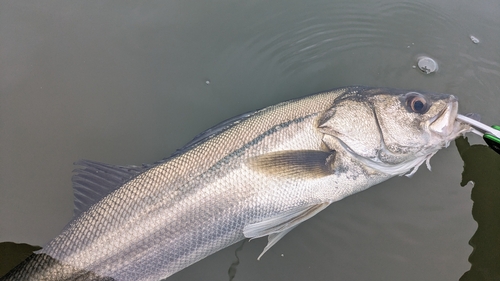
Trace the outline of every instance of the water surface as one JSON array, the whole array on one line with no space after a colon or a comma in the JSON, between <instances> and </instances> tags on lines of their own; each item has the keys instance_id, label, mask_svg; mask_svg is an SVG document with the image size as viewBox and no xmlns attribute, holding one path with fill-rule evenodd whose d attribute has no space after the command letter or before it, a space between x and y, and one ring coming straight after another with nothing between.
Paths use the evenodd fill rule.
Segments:
<instances>
[{"instance_id":1,"label":"water surface","mask_svg":"<svg viewBox=\"0 0 500 281\"><path fill-rule=\"evenodd\" d=\"M141 3L117 1L70 1L43 0L35 2L17 0L3 2L0 11L0 216L0 240L42 245L57 235L71 218L73 205L70 179L74 161L82 158L123 165L150 163L167 156L206 128L234 115L323 90L350 85L382 86L452 93L459 97L461 113L479 112L487 124L500 123L500 70L499 3L493 0L457 3L451 0L394 2L385 0L379 1L150 1ZM257 261L267 239L258 239L245 244L239 253L234 280L457 280L472 266L467 260L473 249L468 243L478 226L472 216L471 185L460 186L463 162L453 144L432 159L433 172L422 169L411 178L396 178L336 203L295 229ZM174 275L168 280L227 280L230 267L235 261L236 244ZM440 65L436 72L426 75L415 67L420 56L432 57ZM472 136L473 144L482 141ZM480 40L476 45L470 37Z\"/></svg>"}]
</instances>

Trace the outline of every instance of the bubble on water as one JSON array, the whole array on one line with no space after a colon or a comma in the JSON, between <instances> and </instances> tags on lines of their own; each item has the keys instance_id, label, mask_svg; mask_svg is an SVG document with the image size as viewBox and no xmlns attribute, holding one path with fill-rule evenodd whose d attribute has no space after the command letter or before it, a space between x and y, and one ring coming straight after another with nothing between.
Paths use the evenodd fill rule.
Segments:
<instances>
[{"instance_id":1,"label":"bubble on water","mask_svg":"<svg viewBox=\"0 0 500 281\"><path fill-rule=\"evenodd\" d=\"M428 74L432 73L436 71L438 67L437 62L431 58L430 57L422 56L423 57L419 57L418 60L417 64L419 69L423 72L427 74Z\"/></svg>"},{"instance_id":2,"label":"bubble on water","mask_svg":"<svg viewBox=\"0 0 500 281\"><path fill-rule=\"evenodd\" d=\"M480 43L479 39L472 35L470 35L470 38L473 43L476 44Z\"/></svg>"}]
</instances>

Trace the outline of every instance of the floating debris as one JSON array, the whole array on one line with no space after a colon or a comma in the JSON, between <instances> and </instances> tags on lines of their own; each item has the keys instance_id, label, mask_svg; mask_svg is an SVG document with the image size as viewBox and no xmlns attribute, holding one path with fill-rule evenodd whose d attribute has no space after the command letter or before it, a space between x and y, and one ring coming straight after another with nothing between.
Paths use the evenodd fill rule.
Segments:
<instances>
[{"instance_id":1,"label":"floating debris","mask_svg":"<svg viewBox=\"0 0 500 281\"><path fill-rule=\"evenodd\" d=\"M431 58L430 57L422 56L423 57L419 57L418 60L417 64L420 70L425 73L428 74L435 72L437 70L438 66L437 62Z\"/></svg>"},{"instance_id":2,"label":"floating debris","mask_svg":"<svg viewBox=\"0 0 500 281\"><path fill-rule=\"evenodd\" d=\"M205 83L205 84L209 85L211 83L210 80L206 80Z\"/></svg>"},{"instance_id":3,"label":"floating debris","mask_svg":"<svg viewBox=\"0 0 500 281\"><path fill-rule=\"evenodd\" d=\"M480 40L474 36L472 35L470 35L470 38L473 43L476 44L480 43Z\"/></svg>"}]
</instances>

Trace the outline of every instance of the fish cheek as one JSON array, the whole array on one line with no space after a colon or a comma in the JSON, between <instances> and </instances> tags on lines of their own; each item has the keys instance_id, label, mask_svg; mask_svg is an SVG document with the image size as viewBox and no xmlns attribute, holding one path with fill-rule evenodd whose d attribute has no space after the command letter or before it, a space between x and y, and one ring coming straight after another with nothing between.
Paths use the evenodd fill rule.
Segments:
<instances>
[{"instance_id":1,"label":"fish cheek","mask_svg":"<svg viewBox=\"0 0 500 281\"><path fill-rule=\"evenodd\" d=\"M405 154L414 151L418 151L426 141L426 134L423 130L422 125L424 122L425 116L417 113L409 112L397 97L379 96L373 99L374 108L380 128L382 137L386 147L390 152L398 154Z\"/></svg>"},{"instance_id":2,"label":"fish cheek","mask_svg":"<svg viewBox=\"0 0 500 281\"><path fill-rule=\"evenodd\" d=\"M360 156L370 158L376 156L382 145L380 132L374 111L369 103L360 101L350 100L345 100L335 106L324 113L319 119L318 126L318 130L324 134L323 141L330 149L339 149L339 144L335 143L341 142L340 146L344 145Z\"/></svg>"}]
</instances>

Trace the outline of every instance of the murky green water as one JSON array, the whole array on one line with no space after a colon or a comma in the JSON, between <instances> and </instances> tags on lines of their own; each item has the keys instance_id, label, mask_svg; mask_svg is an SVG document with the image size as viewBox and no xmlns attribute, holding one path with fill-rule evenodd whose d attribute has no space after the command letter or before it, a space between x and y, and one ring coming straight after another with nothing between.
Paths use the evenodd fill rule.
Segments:
<instances>
[{"instance_id":1,"label":"murky green water","mask_svg":"<svg viewBox=\"0 0 500 281\"><path fill-rule=\"evenodd\" d=\"M500 123L500 36L500 6L496 0L470 2L442 1L211 1L159 1L155 2L18 0L1 2L0 15L0 241L11 241L42 245L58 234L72 216L71 163L82 158L117 164L151 163L168 155L205 129L231 116L293 98L337 87L351 85L382 86L452 93L460 98L460 113L479 112L487 124ZM461 186L463 161L453 144L432 159L433 172L422 169L411 178L396 178L334 204L311 220L296 228L269 251L260 261L255 260L266 243L265 239L250 241L238 253L239 263L235 265L238 243L172 276L169 280L228 280L230 267L235 280L457 280L472 267L468 260L473 248L468 244L478 227L472 213L471 185ZM423 56L431 57L439 66L436 72L427 75L418 69L417 60ZM490 167L479 159L470 161L471 166ZM482 143L478 137L470 137L471 143ZM499 188L495 180L490 188ZM486 235L496 233L486 228Z\"/></svg>"}]
</instances>

